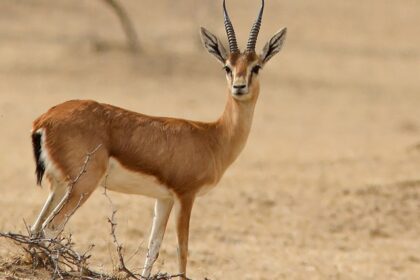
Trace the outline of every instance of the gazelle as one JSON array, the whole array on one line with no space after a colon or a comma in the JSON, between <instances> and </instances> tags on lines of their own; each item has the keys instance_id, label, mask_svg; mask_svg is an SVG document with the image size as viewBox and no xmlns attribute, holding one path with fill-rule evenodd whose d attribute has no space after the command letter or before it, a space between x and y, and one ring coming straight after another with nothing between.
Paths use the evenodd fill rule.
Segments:
<instances>
[{"instance_id":1,"label":"gazelle","mask_svg":"<svg viewBox=\"0 0 420 280\"><path fill-rule=\"evenodd\" d=\"M75 100L66 102L53 107L34 121L32 137L36 166L37 181L40 185L45 173L50 186L50 193L45 204L31 230L33 234L43 234L50 237L61 232L68 219L74 212L105 179L107 189L119 192L144 195L156 198L152 228L142 276L147 278L157 257L171 210L176 205L176 226L179 250L178 254L179 272L185 276L186 272L190 216L195 197L203 194L218 183L225 171L234 161L243 149L250 131L254 109L259 93L258 72L281 48L286 37L286 28L282 29L269 40L260 55L256 54L255 47L262 19L264 5L263 1L256 21L252 27L246 50L240 53L234 31L223 0L224 22L229 44L229 54L225 49L219 39L205 28L201 28L201 37L205 48L224 66L228 87L227 104L222 115L217 121L208 123L172 118L148 116L113 106L92 101ZM86 172L80 174L80 168L85 164ZM89 156L89 161L86 161L86 154L94 150Z\"/></svg>"}]
</instances>

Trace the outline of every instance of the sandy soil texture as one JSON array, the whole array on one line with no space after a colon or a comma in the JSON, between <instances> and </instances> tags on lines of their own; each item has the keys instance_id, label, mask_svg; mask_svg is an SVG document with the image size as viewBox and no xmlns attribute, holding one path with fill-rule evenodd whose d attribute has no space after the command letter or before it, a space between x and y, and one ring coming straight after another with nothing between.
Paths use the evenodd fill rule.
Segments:
<instances>
[{"instance_id":1,"label":"sandy soil texture","mask_svg":"<svg viewBox=\"0 0 420 280\"><path fill-rule=\"evenodd\" d=\"M262 90L247 147L216 188L196 203L192 216L189 267L190 277L196 279L309 279L420 279L420 150L414 146L420 142L420 35L420 2L415 0L291 1L271 0L267 1L258 49L280 28L287 25L289 33L285 48L261 73ZM225 40L220 1L123 0L137 28L143 51L136 57L124 51L124 37L114 14L100 0L1 0L0 7L0 231L24 231L23 218L31 224L46 199L48 189L35 187L34 165L29 134L32 120L55 104L70 99L93 99L153 115L173 116L208 121L216 119L224 107L226 88L223 71L217 62L201 47L198 31L201 24ZM94 242L92 265L103 271L111 270L115 256L107 221L112 209L99 189L76 214L66 228L81 250ZM153 200L141 197L109 193L117 207L118 235L129 256L139 251L127 264L137 271L142 266L152 215ZM228 4L240 45L244 46L259 5L259 1L229 0ZM172 219L154 271L176 272L176 240ZM0 239L0 256L10 255L10 244Z\"/></svg>"}]
</instances>

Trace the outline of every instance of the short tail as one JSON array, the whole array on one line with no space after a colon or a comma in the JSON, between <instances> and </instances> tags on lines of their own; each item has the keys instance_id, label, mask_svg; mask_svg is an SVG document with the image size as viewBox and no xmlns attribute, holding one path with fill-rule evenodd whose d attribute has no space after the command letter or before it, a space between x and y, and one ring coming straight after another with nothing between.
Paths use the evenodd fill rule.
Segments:
<instances>
[{"instance_id":1,"label":"short tail","mask_svg":"<svg viewBox=\"0 0 420 280\"><path fill-rule=\"evenodd\" d=\"M39 132L34 132L32 135L32 142L36 167L36 171L35 171L37 178L37 184L41 186L42 181L45 171L45 165L41 157L42 148L41 144L42 138L42 133L38 131Z\"/></svg>"}]
</instances>

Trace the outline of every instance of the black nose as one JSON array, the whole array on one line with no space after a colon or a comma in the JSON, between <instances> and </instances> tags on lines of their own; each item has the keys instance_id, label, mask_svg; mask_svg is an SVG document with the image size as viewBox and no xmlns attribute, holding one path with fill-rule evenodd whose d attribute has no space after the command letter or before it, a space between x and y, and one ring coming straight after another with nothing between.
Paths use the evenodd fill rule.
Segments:
<instances>
[{"instance_id":1,"label":"black nose","mask_svg":"<svg viewBox=\"0 0 420 280\"><path fill-rule=\"evenodd\" d=\"M238 89L242 89L246 87L246 85L234 85L233 88Z\"/></svg>"}]
</instances>

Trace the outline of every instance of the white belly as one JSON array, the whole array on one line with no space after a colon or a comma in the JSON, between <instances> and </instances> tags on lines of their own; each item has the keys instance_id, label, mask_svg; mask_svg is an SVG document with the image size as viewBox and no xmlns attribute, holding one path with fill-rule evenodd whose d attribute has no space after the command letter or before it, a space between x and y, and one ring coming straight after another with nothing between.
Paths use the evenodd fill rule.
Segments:
<instances>
[{"instance_id":1,"label":"white belly","mask_svg":"<svg viewBox=\"0 0 420 280\"><path fill-rule=\"evenodd\" d=\"M155 198L165 198L173 196L168 188L160 183L154 176L144 174L131 171L125 168L115 159L111 158L109 161L108 172L104 179L102 184L106 189L118 192L133 194L138 194L147 196Z\"/></svg>"}]
</instances>

